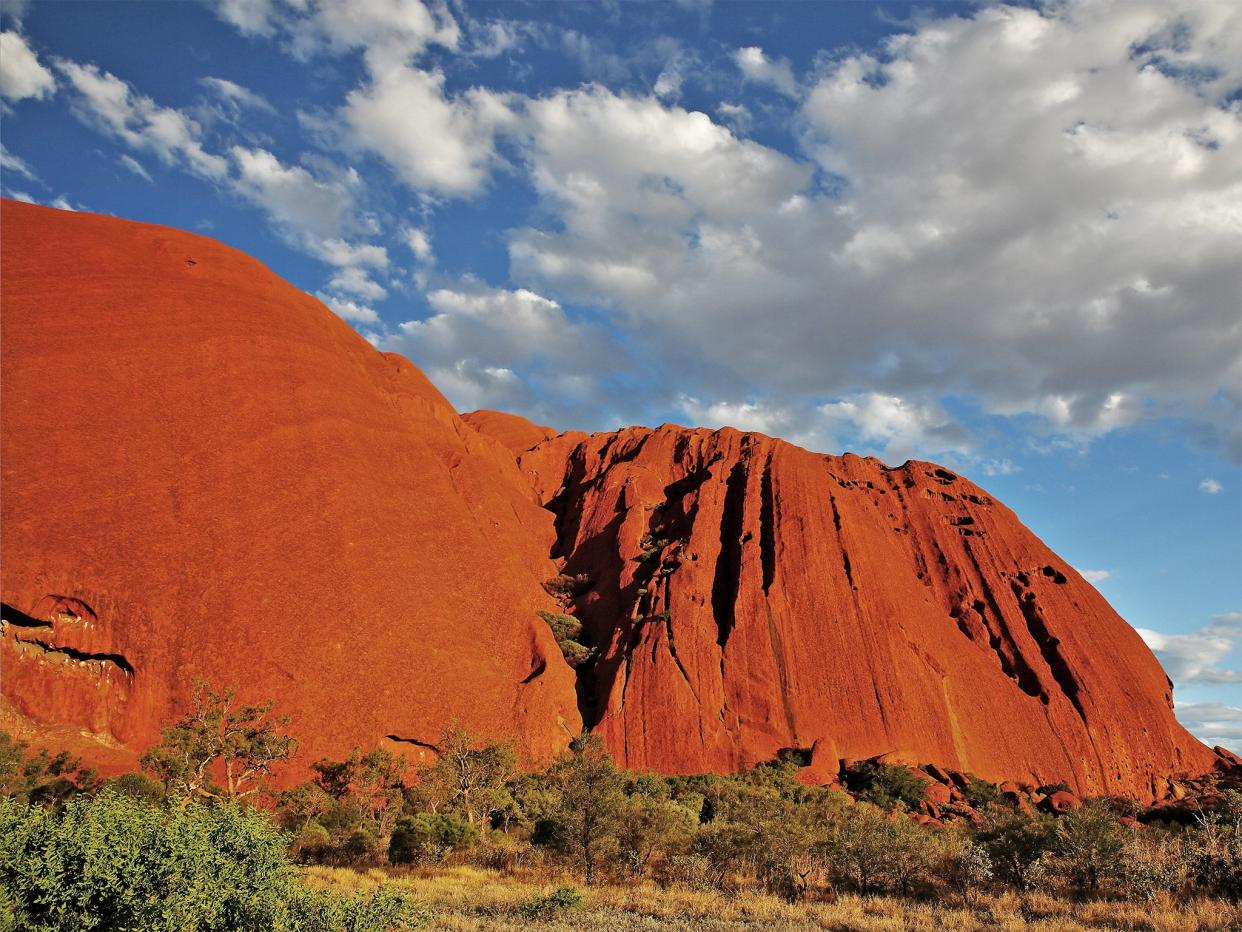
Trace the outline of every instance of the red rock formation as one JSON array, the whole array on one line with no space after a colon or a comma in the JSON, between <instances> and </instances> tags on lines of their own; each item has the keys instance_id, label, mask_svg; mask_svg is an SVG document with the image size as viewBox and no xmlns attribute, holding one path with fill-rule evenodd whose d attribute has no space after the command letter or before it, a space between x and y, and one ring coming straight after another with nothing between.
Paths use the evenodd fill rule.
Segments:
<instances>
[{"instance_id":1,"label":"red rock formation","mask_svg":"<svg viewBox=\"0 0 1242 932\"><path fill-rule=\"evenodd\" d=\"M535 424L524 418L509 413L486 410L480 410L462 414L462 420L479 432L495 439L508 449L515 453L520 453L533 447L545 440L555 437L558 433L553 428Z\"/></svg>"},{"instance_id":2,"label":"red rock formation","mask_svg":"<svg viewBox=\"0 0 1242 932\"><path fill-rule=\"evenodd\" d=\"M524 473L557 518L557 556L568 574L587 573L594 585L573 605L600 657L582 672L584 717L626 766L681 772L733 770L773 758L783 748L814 749L812 756L931 763L995 780L1011 778L1037 785L1064 780L1083 794L1120 793L1155 799L1169 774L1211 768L1219 758L1186 732L1171 712L1171 684L1145 644L1096 591L1021 524L1013 513L966 479L928 462L889 468L874 459L817 455L762 435L666 427L552 438L518 457Z\"/></svg>"},{"instance_id":3,"label":"red rock formation","mask_svg":"<svg viewBox=\"0 0 1242 932\"><path fill-rule=\"evenodd\" d=\"M293 717L302 761L391 738L430 743L452 718L488 735L516 738L528 763L559 751L587 718L624 765L678 772L737 769L800 748L807 780L833 780L842 757L922 764L930 775L962 771L1036 786L1066 780L1081 796L1109 792L1164 799L1177 773L1198 773L1223 762L1174 722L1167 680L1149 651L1097 592L979 487L930 463L888 469L876 460L816 455L759 435L669 427L561 436L512 417L477 411L466 424L410 362L378 353L322 306L233 249L171 229L3 203L2 469L3 725L89 735L110 767L144 749L185 705L195 677L240 689L243 700L272 698ZM540 584L561 572L591 578L573 605L599 655L574 676L535 610L554 606Z\"/></svg>"},{"instance_id":4,"label":"red rock formation","mask_svg":"<svg viewBox=\"0 0 1242 932\"><path fill-rule=\"evenodd\" d=\"M431 742L452 718L486 734L517 737L527 761L555 754L580 727L572 675L536 610L553 606L540 584L558 571L548 558L552 520L522 485L509 452L466 426L426 378L404 358L378 353L331 312L249 257L213 241L172 229L3 202L3 654L5 717L92 731L103 744L141 751L156 738L161 721L183 710L195 677L238 688L244 699L272 698L292 717L303 760L373 745L388 735Z\"/></svg>"}]
</instances>

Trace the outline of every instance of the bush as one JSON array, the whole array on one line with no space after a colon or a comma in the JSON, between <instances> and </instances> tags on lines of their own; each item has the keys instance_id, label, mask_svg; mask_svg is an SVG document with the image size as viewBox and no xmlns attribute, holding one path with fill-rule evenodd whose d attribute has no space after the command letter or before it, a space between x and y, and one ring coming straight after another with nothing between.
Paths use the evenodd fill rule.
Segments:
<instances>
[{"instance_id":1,"label":"bush","mask_svg":"<svg viewBox=\"0 0 1242 932\"><path fill-rule=\"evenodd\" d=\"M1125 841L1120 824L1105 803L1093 799L1058 819L1055 832L1055 848L1061 866L1074 884L1091 891L1098 889L1100 881L1115 874L1121 866L1121 857Z\"/></svg>"},{"instance_id":2,"label":"bush","mask_svg":"<svg viewBox=\"0 0 1242 932\"><path fill-rule=\"evenodd\" d=\"M585 592L590 586L590 577L585 574L571 575L561 574L544 582L543 589L560 603L564 604Z\"/></svg>"},{"instance_id":3,"label":"bush","mask_svg":"<svg viewBox=\"0 0 1242 932\"><path fill-rule=\"evenodd\" d=\"M426 917L406 900L380 888L373 896L349 899L303 888L286 854L287 837L263 813L231 804L207 806L194 803L169 810L107 789L95 798L76 797L60 811L32 806L10 798L0 799L0 927L41 932L128 929L156 932L232 932L239 930L283 932L379 932L412 927Z\"/></svg>"},{"instance_id":4,"label":"bush","mask_svg":"<svg viewBox=\"0 0 1242 932\"><path fill-rule=\"evenodd\" d=\"M299 888L289 903L288 928L300 932L402 932L425 924L430 918L428 911L410 898L396 893L386 886L381 886L369 895L364 894L352 897L343 897L324 891Z\"/></svg>"},{"instance_id":5,"label":"bush","mask_svg":"<svg viewBox=\"0 0 1242 932\"><path fill-rule=\"evenodd\" d=\"M139 772L132 772L123 774L107 781L105 785L118 794L153 804L162 803L166 798L166 790L164 784L159 781Z\"/></svg>"},{"instance_id":6,"label":"bush","mask_svg":"<svg viewBox=\"0 0 1242 932\"><path fill-rule=\"evenodd\" d=\"M581 634L582 624L575 616L563 613L555 613L538 609L537 614L548 624L560 649L568 664L575 669L590 660L595 652L576 640Z\"/></svg>"},{"instance_id":7,"label":"bush","mask_svg":"<svg viewBox=\"0 0 1242 932\"><path fill-rule=\"evenodd\" d=\"M231 806L206 807L195 804L169 811L108 791L97 797L73 799L60 814L7 799L0 802L0 882L17 898L26 929L38 930L129 929L187 931L286 928L283 905L295 880L285 853L286 838L263 814Z\"/></svg>"},{"instance_id":8,"label":"bush","mask_svg":"<svg viewBox=\"0 0 1242 932\"><path fill-rule=\"evenodd\" d=\"M583 894L574 886L565 886L556 889L548 894L534 898L518 907L520 914L526 919L532 921L580 907L584 899Z\"/></svg>"},{"instance_id":9,"label":"bush","mask_svg":"<svg viewBox=\"0 0 1242 932\"><path fill-rule=\"evenodd\" d=\"M966 786L963 791L964 798L973 808L982 809L994 804L998 804L1003 800L1003 796L998 787L976 776L967 774L966 779Z\"/></svg>"},{"instance_id":10,"label":"bush","mask_svg":"<svg viewBox=\"0 0 1242 932\"><path fill-rule=\"evenodd\" d=\"M1045 864L1054 840L1052 819L1045 816L1032 818L1017 814L1007 814L997 818L980 833L979 840L989 856L999 879L1021 890L1032 890L1043 877Z\"/></svg>"},{"instance_id":11,"label":"bush","mask_svg":"<svg viewBox=\"0 0 1242 932\"><path fill-rule=\"evenodd\" d=\"M403 818L398 824L391 837L388 854L390 862L394 864L427 863L441 861L448 853L470 847L475 841L474 827L454 813L419 813L411 817Z\"/></svg>"},{"instance_id":12,"label":"bush","mask_svg":"<svg viewBox=\"0 0 1242 932\"><path fill-rule=\"evenodd\" d=\"M581 622L574 616L566 613L555 613L544 610L538 610L537 614L547 623L557 641L576 639L580 635L582 628Z\"/></svg>"},{"instance_id":13,"label":"bush","mask_svg":"<svg viewBox=\"0 0 1242 932\"><path fill-rule=\"evenodd\" d=\"M852 765L844 772L844 783L858 798L871 803L888 812L900 803L909 808L915 807L922 799L928 781L907 767L879 763L872 761L862 761Z\"/></svg>"},{"instance_id":14,"label":"bush","mask_svg":"<svg viewBox=\"0 0 1242 932\"><path fill-rule=\"evenodd\" d=\"M328 857L332 844L332 839L330 834L324 826L317 822L311 821L306 824L297 835L290 849L291 856L299 863L317 863Z\"/></svg>"}]
</instances>

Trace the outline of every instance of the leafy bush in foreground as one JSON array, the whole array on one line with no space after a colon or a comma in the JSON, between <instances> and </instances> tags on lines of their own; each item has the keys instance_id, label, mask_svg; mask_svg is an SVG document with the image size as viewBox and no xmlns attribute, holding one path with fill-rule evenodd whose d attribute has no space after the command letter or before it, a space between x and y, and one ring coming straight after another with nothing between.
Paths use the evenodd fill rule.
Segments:
<instances>
[{"instance_id":1,"label":"leafy bush in foreground","mask_svg":"<svg viewBox=\"0 0 1242 932\"><path fill-rule=\"evenodd\" d=\"M521 915L528 920L534 920L558 913L578 908L583 902L583 894L574 886L564 886L556 889L549 894L537 897L523 904L518 908Z\"/></svg>"},{"instance_id":2,"label":"leafy bush in foreground","mask_svg":"<svg viewBox=\"0 0 1242 932\"><path fill-rule=\"evenodd\" d=\"M385 892L382 900L342 901L304 889L286 854L288 838L262 813L234 805L205 806L194 803L170 810L107 790L97 797L75 797L60 811L25 804L10 798L0 799L0 917L8 910L11 926L36 932L103 929L139 929L154 932L236 932L240 930L385 930L397 927L404 905Z\"/></svg>"}]
</instances>

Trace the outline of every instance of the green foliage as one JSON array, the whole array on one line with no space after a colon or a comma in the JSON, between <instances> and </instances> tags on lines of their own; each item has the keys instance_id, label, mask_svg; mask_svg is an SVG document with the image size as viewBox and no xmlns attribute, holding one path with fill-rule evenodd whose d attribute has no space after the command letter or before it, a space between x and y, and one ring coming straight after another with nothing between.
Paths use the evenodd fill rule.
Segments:
<instances>
[{"instance_id":1,"label":"green foliage","mask_svg":"<svg viewBox=\"0 0 1242 932\"><path fill-rule=\"evenodd\" d=\"M979 841L990 857L999 879L1021 890L1034 889L1043 878L1047 860L1055 841L1053 819L1047 816L1028 816L1012 813L1001 815L995 815L979 834Z\"/></svg>"},{"instance_id":2,"label":"green foliage","mask_svg":"<svg viewBox=\"0 0 1242 932\"><path fill-rule=\"evenodd\" d=\"M1118 872L1125 841L1122 828L1115 816L1103 801L1092 800L1057 819L1055 831L1055 849L1060 864L1071 881L1081 888L1094 891L1098 888L1101 880Z\"/></svg>"},{"instance_id":3,"label":"green foliage","mask_svg":"<svg viewBox=\"0 0 1242 932\"><path fill-rule=\"evenodd\" d=\"M104 786L120 795L125 796L152 804L162 803L166 798L166 789L161 782L139 772L132 772L120 775L105 782Z\"/></svg>"},{"instance_id":4,"label":"green foliage","mask_svg":"<svg viewBox=\"0 0 1242 932\"><path fill-rule=\"evenodd\" d=\"M182 719L163 730L161 743L149 749L142 759L142 766L164 784L170 794L184 801L207 798L236 801L251 797L261 789L274 764L288 760L296 749L297 741L282 730L288 723L287 717L272 716L272 704L241 705L237 702L234 689L216 693L202 680L194 688L191 711ZM216 781L221 775L224 781L220 786Z\"/></svg>"},{"instance_id":5,"label":"green foliage","mask_svg":"<svg viewBox=\"0 0 1242 932\"><path fill-rule=\"evenodd\" d=\"M617 831L624 799L625 778L607 754L598 736L590 735L574 740L570 751L554 764L546 775L554 790L551 805L537 827L535 841L572 854L582 866L587 885L594 884L598 871L617 855Z\"/></svg>"},{"instance_id":6,"label":"green foliage","mask_svg":"<svg viewBox=\"0 0 1242 932\"><path fill-rule=\"evenodd\" d=\"M421 813L400 820L392 833L388 853L389 861L394 864L435 863L443 860L450 852L469 848L477 838L474 827L460 816L452 812L435 814Z\"/></svg>"},{"instance_id":7,"label":"green foliage","mask_svg":"<svg viewBox=\"0 0 1242 932\"><path fill-rule=\"evenodd\" d=\"M590 577L586 574L571 575L561 574L544 582L543 587L545 591L563 605L585 592L590 586Z\"/></svg>"},{"instance_id":8,"label":"green foliage","mask_svg":"<svg viewBox=\"0 0 1242 932\"><path fill-rule=\"evenodd\" d=\"M288 838L264 813L226 802L165 807L107 788L95 797L76 796L61 808L29 805L14 798L0 799L0 928L36 932L78 932L82 930L141 930L147 932L389 932L417 927L429 919L425 910L383 886L371 894L349 898L304 887L285 853Z\"/></svg>"},{"instance_id":9,"label":"green foliage","mask_svg":"<svg viewBox=\"0 0 1242 932\"><path fill-rule=\"evenodd\" d=\"M984 809L990 805L999 805L1005 798L997 786L972 774L966 774L966 783L963 794L967 802L975 809Z\"/></svg>"},{"instance_id":10,"label":"green foliage","mask_svg":"<svg viewBox=\"0 0 1242 932\"><path fill-rule=\"evenodd\" d=\"M574 639L580 635L582 628L580 621L573 615L562 613L556 613L539 609L536 613L548 624L558 642L562 640Z\"/></svg>"},{"instance_id":11,"label":"green foliage","mask_svg":"<svg viewBox=\"0 0 1242 932\"><path fill-rule=\"evenodd\" d=\"M397 893L385 886L380 886L373 893L349 897L343 897L324 891L299 888L288 904L288 928L300 932L402 932L422 926L432 918L429 911L407 896Z\"/></svg>"},{"instance_id":12,"label":"green foliage","mask_svg":"<svg viewBox=\"0 0 1242 932\"><path fill-rule=\"evenodd\" d=\"M537 897L519 906L519 912L526 920L533 921L542 919L580 907L584 900L584 896L576 887L570 886L560 887L545 895Z\"/></svg>"},{"instance_id":13,"label":"green foliage","mask_svg":"<svg viewBox=\"0 0 1242 932\"><path fill-rule=\"evenodd\" d=\"M0 731L0 794L39 804L59 804L77 794L93 792L100 786L95 771L84 767L79 759L64 751L53 754L44 748L29 754L29 743L15 740L8 732Z\"/></svg>"},{"instance_id":14,"label":"green foliage","mask_svg":"<svg viewBox=\"0 0 1242 932\"><path fill-rule=\"evenodd\" d=\"M655 560L672 541L667 538L661 537L648 533L639 542L640 554L635 558L637 562L646 563Z\"/></svg>"},{"instance_id":15,"label":"green foliage","mask_svg":"<svg viewBox=\"0 0 1242 932\"><path fill-rule=\"evenodd\" d=\"M889 857L888 818L871 806L856 805L850 807L832 824L824 846L837 875L865 895L874 891L882 884Z\"/></svg>"},{"instance_id":16,"label":"green foliage","mask_svg":"<svg viewBox=\"0 0 1242 932\"><path fill-rule=\"evenodd\" d=\"M1041 795L1047 796L1055 792L1072 792L1068 784L1064 782L1059 782L1051 784L1046 784L1039 786L1036 792Z\"/></svg>"},{"instance_id":17,"label":"green foliage","mask_svg":"<svg viewBox=\"0 0 1242 932\"><path fill-rule=\"evenodd\" d=\"M0 882L17 897L26 927L35 930L80 930L126 928L176 931L288 928L283 905L294 879L285 854L286 838L263 814L232 806L206 807L192 803L170 811L107 791L94 798L79 797L69 802L62 812L25 805L14 800L0 801Z\"/></svg>"},{"instance_id":18,"label":"green foliage","mask_svg":"<svg viewBox=\"0 0 1242 932\"><path fill-rule=\"evenodd\" d=\"M538 609L537 614L548 624L560 649L568 664L575 669L588 662L594 655L594 651L577 640L582 631L582 624L575 616L563 613L555 613Z\"/></svg>"},{"instance_id":19,"label":"green foliage","mask_svg":"<svg viewBox=\"0 0 1242 932\"><path fill-rule=\"evenodd\" d=\"M461 814L471 824L490 825L494 815L508 804L510 796L507 784L517 767L517 755L511 744L483 741L456 724L446 729L438 745L439 755L435 763L419 771L418 778L423 797L434 811L443 806Z\"/></svg>"},{"instance_id":20,"label":"green foliage","mask_svg":"<svg viewBox=\"0 0 1242 932\"><path fill-rule=\"evenodd\" d=\"M860 761L849 766L844 773L844 785L859 798L888 811L901 804L908 808L914 808L921 800L928 781L906 766L879 763L872 761Z\"/></svg>"},{"instance_id":21,"label":"green foliage","mask_svg":"<svg viewBox=\"0 0 1242 932\"><path fill-rule=\"evenodd\" d=\"M1222 793L1218 811L1203 813L1197 819L1195 829L1186 839L1185 858L1190 879L1200 888L1234 900L1242 899L1242 793L1236 790L1227 790Z\"/></svg>"},{"instance_id":22,"label":"green foliage","mask_svg":"<svg viewBox=\"0 0 1242 932\"><path fill-rule=\"evenodd\" d=\"M1132 833L1126 840L1122 858L1121 873L1126 887L1132 895L1150 902L1163 895L1174 893L1186 882L1189 871L1186 855L1186 845L1181 837L1154 827L1143 831Z\"/></svg>"}]
</instances>

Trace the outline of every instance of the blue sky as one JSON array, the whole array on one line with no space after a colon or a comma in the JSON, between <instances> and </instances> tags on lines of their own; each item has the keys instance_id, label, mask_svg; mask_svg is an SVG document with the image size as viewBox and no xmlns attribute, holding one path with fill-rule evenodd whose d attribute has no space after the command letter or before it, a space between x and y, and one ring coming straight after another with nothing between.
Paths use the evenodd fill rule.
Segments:
<instances>
[{"instance_id":1,"label":"blue sky","mask_svg":"<svg viewBox=\"0 0 1242 932\"><path fill-rule=\"evenodd\" d=\"M379 347L411 356L460 409L502 407L566 429L670 422L761 430L821 451L937 459L970 475L1015 509L1035 532L1089 577L1156 650L1175 681L1179 713L1201 736L1242 749L1242 126L1242 8L1230 0L1000 5L936 3L423 3L418 0L227 0L218 3L4 3L0 71L4 196L199 230L250 253L330 306Z\"/></svg>"}]
</instances>

